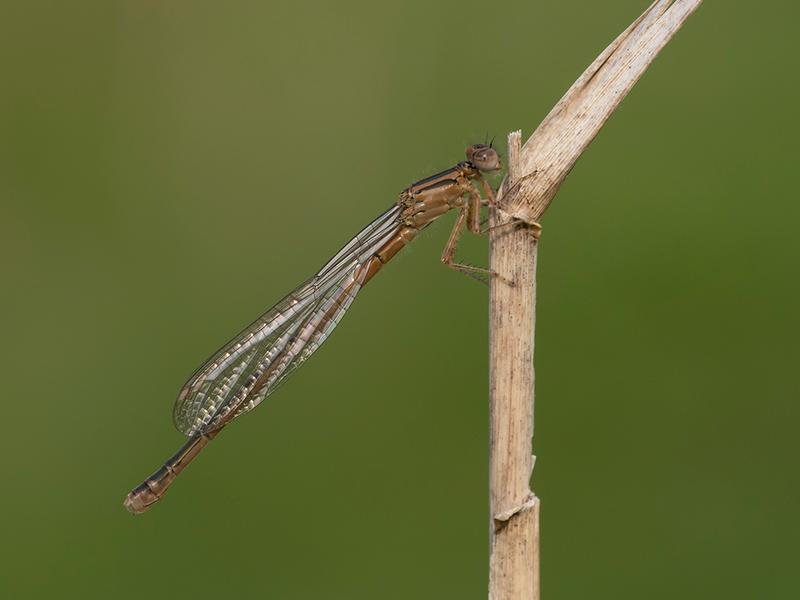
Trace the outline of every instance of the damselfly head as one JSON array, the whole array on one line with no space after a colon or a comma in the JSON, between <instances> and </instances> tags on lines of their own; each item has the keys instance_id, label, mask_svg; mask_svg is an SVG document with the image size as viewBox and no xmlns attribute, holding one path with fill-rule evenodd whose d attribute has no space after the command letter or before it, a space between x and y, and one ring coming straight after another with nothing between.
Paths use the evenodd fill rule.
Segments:
<instances>
[{"instance_id":1,"label":"damselfly head","mask_svg":"<svg viewBox=\"0 0 800 600\"><path fill-rule=\"evenodd\" d=\"M483 144L470 145L466 150L466 155L469 162L474 166L481 171L494 171L502 168L502 164L499 156L496 150L489 145Z\"/></svg>"}]
</instances>

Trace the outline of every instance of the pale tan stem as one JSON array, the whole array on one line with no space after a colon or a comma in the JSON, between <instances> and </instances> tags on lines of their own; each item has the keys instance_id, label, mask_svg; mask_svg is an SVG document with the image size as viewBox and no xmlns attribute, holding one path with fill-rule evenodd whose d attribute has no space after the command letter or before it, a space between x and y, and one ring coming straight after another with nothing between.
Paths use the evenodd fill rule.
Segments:
<instances>
[{"instance_id":1,"label":"pale tan stem","mask_svg":"<svg viewBox=\"0 0 800 600\"><path fill-rule=\"evenodd\" d=\"M490 599L527 599L539 597L538 522L539 509L538 500L530 490L529 483L533 466L532 453L534 375L533 364L535 309L535 281L537 241L529 227L494 229L491 235L490 268L515 282L512 287L496 279L491 282L490 305L490 501L491 518ZM512 182L519 165L520 131L509 135L509 178ZM493 211L492 226L502 225L512 220Z\"/></svg>"},{"instance_id":2,"label":"pale tan stem","mask_svg":"<svg viewBox=\"0 0 800 600\"><path fill-rule=\"evenodd\" d=\"M540 600L539 553L539 499L531 492L534 381L533 358L535 315L537 242L529 227L502 227L492 230L490 238L490 269L515 282L513 287L496 278L491 281L490 326L490 461L491 544L489 600ZM496 206L491 209L491 226L495 227L518 219L529 224L537 223L577 160L655 57L703 0L656 0L640 17L608 46L577 80L522 147L520 131L509 135L509 172L499 191Z\"/></svg>"},{"instance_id":3,"label":"pale tan stem","mask_svg":"<svg viewBox=\"0 0 800 600\"><path fill-rule=\"evenodd\" d=\"M530 223L537 222L579 157L668 41L699 6L703 0L656 0L634 23L614 40L583 73L544 119L521 149L518 175L512 187L507 179L502 185L497 201L502 212Z\"/></svg>"}]
</instances>

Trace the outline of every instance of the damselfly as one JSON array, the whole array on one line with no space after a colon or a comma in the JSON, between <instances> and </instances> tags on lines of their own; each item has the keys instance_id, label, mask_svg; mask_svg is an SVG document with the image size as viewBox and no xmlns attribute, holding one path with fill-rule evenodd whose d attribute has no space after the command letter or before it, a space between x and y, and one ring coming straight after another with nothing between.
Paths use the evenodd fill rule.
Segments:
<instances>
[{"instance_id":1,"label":"damselfly","mask_svg":"<svg viewBox=\"0 0 800 600\"><path fill-rule=\"evenodd\" d=\"M494 196L482 173L500 170L502 165L497 153L490 145L478 144L466 148L467 160L447 170L412 184L401 193L397 202L360 232L310 279L299 286L218 351L188 379L175 402L173 416L175 427L190 438L185 445L158 470L128 494L124 506L133 513L142 513L159 500L178 474L230 421L254 408L270 394L323 343L347 310L358 292L395 254L412 241L422 229L451 209L460 211L441 258L445 265L473 276L505 278L489 270L453 262L459 235L465 225L472 232L481 233L480 210L484 204L494 204ZM475 182L480 182L486 197L482 198Z\"/></svg>"}]
</instances>

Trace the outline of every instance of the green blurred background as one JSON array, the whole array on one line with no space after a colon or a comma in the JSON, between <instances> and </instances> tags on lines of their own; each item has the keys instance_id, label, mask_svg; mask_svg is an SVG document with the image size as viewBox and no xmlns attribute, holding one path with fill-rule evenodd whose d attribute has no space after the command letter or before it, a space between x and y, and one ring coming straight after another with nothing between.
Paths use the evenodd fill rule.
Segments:
<instances>
[{"instance_id":1,"label":"green blurred background","mask_svg":"<svg viewBox=\"0 0 800 600\"><path fill-rule=\"evenodd\" d=\"M451 216L434 225L367 288L325 347L262 407L226 431L151 512L135 519L122 508L123 496L183 443L171 422L171 405L182 382L215 348L305 278L412 181L460 161L466 144L522 127L525 138L588 63L646 7L647 0L502 2L95 2L4 1L0 6L0 231L2 404L0 532L0 595L4 598L485 598L487 579L487 288L438 264ZM796 189L798 122L797 2L706 2L660 56L578 164L547 214L540 254L534 488L543 500L542 587L547 599L800 598L797 567L800 496L797 468L800 212ZM465 238L463 258L485 265L486 240Z\"/></svg>"}]
</instances>

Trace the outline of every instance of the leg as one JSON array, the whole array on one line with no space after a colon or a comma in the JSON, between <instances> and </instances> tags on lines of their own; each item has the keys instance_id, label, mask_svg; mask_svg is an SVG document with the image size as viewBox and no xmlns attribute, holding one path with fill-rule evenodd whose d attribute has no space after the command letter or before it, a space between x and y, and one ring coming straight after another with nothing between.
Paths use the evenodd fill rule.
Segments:
<instances>
[{"instance_id":1,"label":"leg","mask_svg":"<svg viewBox=\"0 0 800 600\"><path fill-rule=\"evenodd\" d=\"M494 271L487 269L453 262L460 233L470 211L470 206L468 205L460 209L459 214L447 244L444 249L440 260L448 267L473 277L486 284L489 277L495 277L513 287L513 282ZM475 193L480 202L480 197Z\"/></svg>"},{"instance_id":2,"label":"leg","mask_svg":"<svg viewBox=\"0 0 800 600\"><path fill-rule=\"evenodd\" d=\"M496 199L494 195L493 191L482 175L479 174L478 177L480 181L487 199L488 205L492 206L496 206Z\"/></svg>"},{"instance_id":3,"label":"leg","mask_svg":"<svg viewBox=\"0 0 800 600\"><path fill-rule=\"evenodd\" d=\"M488 183L481 174L477 177L480 181L487 198L487 204L492 207L497 207L496 199L492 190ZM477 230L471 229L474 233L483 234L510 226L514 226L524 222L518 219L517 219L509 223L490 227L483 229L477 228ZM531 232L538 241L540 239L542 227L539 223L531 223L530 226L532 231Z\"/></svg>"},{"instance_id":4,"label":"leg","mask_svg":"<svg viewBox=\"0 0 800 600\"><path fill-rule=\"evenodd\" d=\"M531 234L536 238L534 239L539 240L541 236L542 226L538 223L527 223L518 218L513 221L506 223L489 227L479 231L476 233L485 234L494 231L500 230L509 227L513 227L519 225L523 225L529 227L531 230Z\"/></svg>"}]
</instances>

